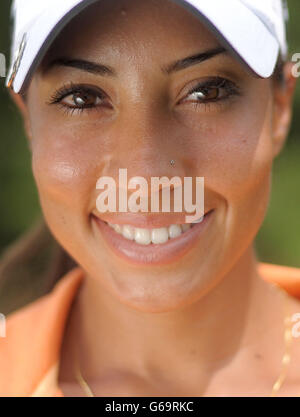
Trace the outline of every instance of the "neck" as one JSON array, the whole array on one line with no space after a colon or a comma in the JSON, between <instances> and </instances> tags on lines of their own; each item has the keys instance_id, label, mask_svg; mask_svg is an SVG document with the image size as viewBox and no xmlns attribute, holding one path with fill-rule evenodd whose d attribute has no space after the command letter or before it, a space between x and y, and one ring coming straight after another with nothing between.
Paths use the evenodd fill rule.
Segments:
<instances>
[{"instance_id":1,"label":"neck","mask_svg":"<svg viewBox=\"0 0 300 417\"><path fill-rule=\"evenodd\" d=\"M240 355L253 356L259 350L258 345L262 341L267 329L272 329L271 322L275 316L270 317L269 311L275 312L276 304L271 308L266 307L275 301L272 287L258 275L256 258L253 248L249 247L230 271L221 279L219 283L204 296L186 308L165 313L147 313L134 310L119 302L106 292L97 281L87 278L81 288L72 312L72 318L68 327L67 342L71 346L79 346L80 367L90 381L99 379L101 375L112 370L134 373L150 379L152 375L168 375L169 380L178 380L189 371L198 381L222 368ZM280 309L277 317L280 321Z\"/></svg>"}]
</instances>

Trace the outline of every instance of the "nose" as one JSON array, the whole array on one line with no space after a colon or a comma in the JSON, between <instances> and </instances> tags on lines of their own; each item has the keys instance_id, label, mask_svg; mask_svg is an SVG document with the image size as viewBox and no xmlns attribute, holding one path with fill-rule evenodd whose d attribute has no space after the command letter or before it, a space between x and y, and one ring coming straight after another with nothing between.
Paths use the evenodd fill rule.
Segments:
<instances>
[{"instance_id":1,"label":"nose","mask_svg":"<svg viewBox=\"0 0 300 417\"><path fill-rule=\"evenodd\" d=\"M187 148L189 141L185 140L190 132L186 126L178 120L175 114L163 100L151 100L150 93L143 102L127 102L126 109L120 108L109 128L110 155L106 159L105 174L102 170L101 176L113 178L118 193L127 187L125 199L136 201L137 195L139 200L136 204L143 207L148 206L148 211L157 210L181 212L186 209L184 200L186 196L185 177L193 177L193 168ZM186 191L193 194L196 187L195 180ZM128 207L125 201L121 208ZM164 187L167 194L163 191Z\"/></svg>"},{"instance_id":2,"label":"nose","mask_svg":"<svg viewBox=\"0 0 300 417\"><path fill-rule=\"evenodd\" d=\"M113 136L117 151L115 157L111 166L111 170L115 172L120 168L126 168L129 176L141 176L149 180L152 176L159 177L166 176L169 178L176 176L183 177L185 171L183 153L181 148L180 131L178 123L166 105L150 100L146 103L128 106L125 111L121 112L114 126Z\"/></svg>"}]
</instances>

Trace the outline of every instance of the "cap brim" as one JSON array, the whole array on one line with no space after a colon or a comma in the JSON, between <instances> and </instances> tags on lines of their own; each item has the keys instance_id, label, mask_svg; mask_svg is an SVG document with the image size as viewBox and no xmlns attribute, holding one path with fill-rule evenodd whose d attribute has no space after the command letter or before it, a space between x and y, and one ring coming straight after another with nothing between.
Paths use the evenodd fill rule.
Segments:
<instances>
[{"instance_id":1,"label":"cap brim","mask_svg":"<svg viewBox=\"0 0 300 417\"><path fill-rule=\"evenodd\" d=\"M274 71L280 48L278 42L262 21L241 2L236 0L172 0L191 11L196 16L213 32L219 41L223 45L250 70L259 77L266 78L270 77ZM20 93L26 88L34 72L41 62L51 44L64 27L85 8L98 0L65 0L58 2L53 2L53 8L42 14L30 28L27 34L27 40L18 71L16 73L12 85L15 92ZM233 15L240 17L233 22ZM11 75L11 73L7 79L7 86Z\"/></svg>"},{"instance_id":2,"label":"cap brim","mask_svg":"<svg viewBox=\"0 0 300 417\"><path fill-rule=\"evenodd\" d=\"M246 6L243 2L235 0L187 0L172 0L181 4L201 19L204 24L209 28L223 45L238 59L249 69L261 78L268 78L273 74L279 54L280 48L279 42L276 38L270 31L262 20ZM239 17L233 20L233 16Z\"/></svg>"}]
</instances>

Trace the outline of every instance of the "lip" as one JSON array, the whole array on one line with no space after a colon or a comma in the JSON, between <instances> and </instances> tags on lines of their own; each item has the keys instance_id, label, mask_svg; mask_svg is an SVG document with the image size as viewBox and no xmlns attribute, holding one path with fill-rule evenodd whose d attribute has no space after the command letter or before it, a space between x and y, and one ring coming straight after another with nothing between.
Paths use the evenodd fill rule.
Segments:
<instances>
[{"instance_id":1,"label":"lip","mask_svg":"<svg viewBox=\"0 0 300 417\"><path fill-rule=\"evenodd\" d=\"M165 243L161 244L140 245L134 241L129 240L117 233L104 221L100 219L93 214L91 216L102 236L110 249L114 254L132 264L147 265L162 265L177 261L193 248L204 233L212 219L214 210L212 209L204 215L204 219L200 223L196 223L193 227L176 238L170 239Z\"/></svg>"},{"instance_id":2,"label":"lip","mask_svg":"<svg viewBox=\"0 0 300 417\"><path fill-rule=\"evenodd\" d=\"M128 212L124 213L118 212L116 222L116 216L106 213L101 214L101 220L108 223L113 224L124 225L128 225L132 226L136 228L142 228L149 229L167 227L172 224L184 224L185 222L186 215L181 213L164 213L162 217L162 215L156 215L152 213L148 213L145 215L137 213ZM99 219L98 215L92 211L93 216ZM209 209L205 212L208 213Z\"/></svg>"}]
</instances>

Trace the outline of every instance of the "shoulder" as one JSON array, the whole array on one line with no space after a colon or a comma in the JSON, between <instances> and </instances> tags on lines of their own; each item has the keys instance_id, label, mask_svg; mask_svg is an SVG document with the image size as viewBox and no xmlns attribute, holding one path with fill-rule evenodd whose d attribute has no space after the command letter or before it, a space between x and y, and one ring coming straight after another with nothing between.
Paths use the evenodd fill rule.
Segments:
<instances>
[{"instance_id":1,"label":"shoulder","mask_svg":"<svg viewBox=\"0 0 300 417\"><path fill-rule=\"evenodd\" d=\"M288 383L286 382L280 392L288 396L293 395L300 395L300 377L299 373L300 355L299 342L300 344L300 268L264 263L259 263L259 273L262 278L269 282L274 284L284 290L288 296L288 303L286 306L286 313L289 318L291 336L285 336L285 340L289 343L289 364L287 370Z\"/></svg>"},{"instance_id":2,"label":"shoulder","mask_svg":"<svg viewBox=\"0 0 300 417\"><path fill-rule=\"evenodd\" d=\"M293 267L260 262L258 265L258 271L261 277L268 282L272 283L278 286L284 290L290 295L300 300L300 268Z\"/></svg>"},{"instance_id":3,"label":"shoulder","mask_svg":"<svg viewBox=\"0 0 300 417\"><path fill-rule=\"evenodd\" d=\"M9 315L4 319L5 327L4 337L0 337L0 396L7 395L12 392L16 394L21 393L27 394L31 392L40 379L57 360L64 326L71 304L77 289L83 277L83 270L78 267L71 271L58 281L52 291Z\"/></svg>"}]
</instances>

